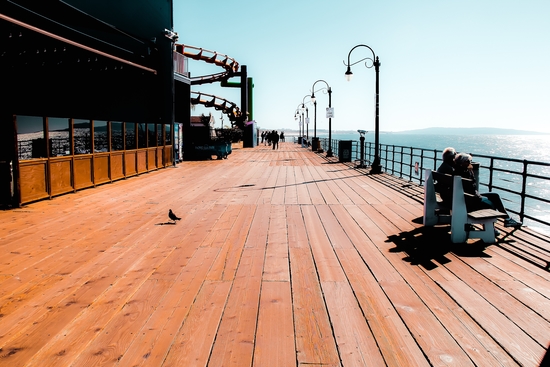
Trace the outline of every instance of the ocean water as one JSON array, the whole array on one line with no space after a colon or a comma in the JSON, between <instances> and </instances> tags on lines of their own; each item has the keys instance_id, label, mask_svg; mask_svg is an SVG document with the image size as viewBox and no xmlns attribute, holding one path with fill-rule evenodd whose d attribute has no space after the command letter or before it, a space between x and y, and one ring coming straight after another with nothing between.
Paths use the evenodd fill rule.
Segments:
<instances>
[{"instance_id":1,"label":"ocean water","mask_svg":"<svg viewBox=\"0 0 550 367\"><path fill-rule=\"evenodd\" d=\"M532 161L546 163L548 166L528 164L528 173L539 177L527 177L526 182L526 194L534 198L525 198L525 214L550 223L550 204L543 200L550 200L550 135L460 135L428 134L380 133L380 143L384 149L384 145L431 150L438 150L437 159L440 160L440 152L447 147L452 146L459 152L466 152L472 155L474 161L481 163L480 174L480 192L489 191L486 186L489 181L489 171L490 159L480 156L488 156L498 158ZM495 171L493 178L493 185L501 187L506 190L492 189L500 194L505 206L511 211L516 213L509 213L517 219L521 206L521 197L505 190L521 192L523 181L523 163L500 160L495 160L494 167L512 172L503 172ZM359 141L359 132L332 132L332 139ZM550 236L550 226L542 224L525 218L524 223ZM427 167L420 167L417 177L412 177L412 181L420 178L423 168L433 168L433 161L428 160L424 162ZM370 131L365 137L365 142L374 142L374 134ZM328 138L328 133L318 133L319 138ZM383 150L380 157L384 160L385 154ZM413 157L413 163L420 159Z\"/></svg>"}]
</instances>

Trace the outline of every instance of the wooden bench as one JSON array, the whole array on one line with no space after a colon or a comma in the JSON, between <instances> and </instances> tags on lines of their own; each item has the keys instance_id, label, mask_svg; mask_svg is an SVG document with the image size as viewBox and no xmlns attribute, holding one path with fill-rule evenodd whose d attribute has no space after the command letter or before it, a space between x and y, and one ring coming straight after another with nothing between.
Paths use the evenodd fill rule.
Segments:
<instances>
[{"instance_id":1,"label":"wooden bench","mask_svg":"<svg viewBox=\"0 0 550 367\"><path fill-rule=\"evenodd\" d=\"M441 223L451 223L451 242L456 243L463 243L469 238L478 238L482 240L486 243L496 243L494 223L501 217L506 217L506 214L490 209L485 209L468 212L466 205L466 198L473 195L468 194L473 184L473 180L465 179L459 176L453 176L426 169L425 174L423 224L426 226L432 226ZM446 207L436 193L436 184L441 187L452 189L452 203L451 207ZM473 225L480 225L481 229L477 226Z\"/></svg>"}]
</instances>

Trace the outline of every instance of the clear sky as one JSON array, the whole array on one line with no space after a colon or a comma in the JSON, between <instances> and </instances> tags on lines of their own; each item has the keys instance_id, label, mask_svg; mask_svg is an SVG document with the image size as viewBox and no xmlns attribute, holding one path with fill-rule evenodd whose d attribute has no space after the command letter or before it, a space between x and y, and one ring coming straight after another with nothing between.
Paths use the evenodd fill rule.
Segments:
<instances>
[{"instance_id":1,"label":"clear sky","mask_svg":"<svg viewBox=\"0 0 550 367\"><path fill-rule=\"evenodd\" d=\"M550 132L550 0L392 0L384 1L362 0L281 0L277 1L237 0L184 1L174 0L174 29L179 35L179 43L195 46L229 55L248 68L248 74L254 81L254 118L262 129L299 129L294 114L299 104L307 100L314 82L323 78L331 87L335 116L332 120L332 130L374 130L375 71L360 63L352 67L353 79L348 83L344 77L346 68L343 62L352 48L359 44L369 45L380 59L380 131L399 131L443 126L456 127L495 127ZM217 84L193 86L192 90L213 94L241 104L238 89L224 88ZM329 128L324 109L328 106L328 95L317 92L317 129ZM191 60L190 71L193 76L218 72L217 68ZM359 47L351 55L351 63L372 55L367 48ZM220 124L220 111L197 108L194 114L211 112ZM313 106L309 105L310 131L313 127ZM324 85L321 81L316 88Z\"/></svg>"}]
</instances>

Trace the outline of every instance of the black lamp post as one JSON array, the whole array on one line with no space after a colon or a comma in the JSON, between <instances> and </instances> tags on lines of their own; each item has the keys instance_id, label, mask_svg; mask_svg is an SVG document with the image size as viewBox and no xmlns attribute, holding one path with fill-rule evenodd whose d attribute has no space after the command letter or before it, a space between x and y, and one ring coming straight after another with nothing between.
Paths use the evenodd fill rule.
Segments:
<instances>
[{"instance_id":1,"label":"black lamp post","mask_svg":"<svg viewBox=\"0 0 550 367\"><path fill-rule=\"evenodd\" d=\"M297 107L295 114L295 120L296 120L298 116L299 120L299 135L298 142L299 144L303 144L303 130L304 110L304 104L300 103Z\"/></svg>"},{"instance_id":2,"label":"black lamp post","mask_svg":"<svg viewBox=\"0 0 550 367\"><path fill-rule=\"evenodd\" d=\"M347 65L344 61L344 63L347 67L347 70L345 74L347 80L350 81L353 74L351 71L351 66L356 64L365 60L370 60L373 64L369 66L365 61L365 65L367 68L371 68L374 66L376 74L375 84L376 84L375 128L375 155L372 164L370 172L372 174L376 174L381 173L381 169L379 151L379 69L380 65L379 58L375 54L373 50L368 46L363 44L359 44L351 49L348 55L348 60ZM350 57L353 50L358 47L365 47L369 49L372 53L373 57L371 59L370 57L364 58L350 65Z\"/></svg>"},{"instance_id":3,"label":"black lamp post","mask_svg":"<svg viewBox=\"0 0 550 367\"><path fill-rule=\"evenodd\" d=\"M306 117L304 121L305 126L306 130L305 129L306 135L306 144L305 142L306 147L308 146L309 138L309 122L308 109L309 108L305 107L305 98L310 97L311 99L311 96L309 94L303 97L302 106L302 110L304 110L305 108L306 113Z\"/></svg>"},{"instance_id":4,"label":"black lamp post","mask_svg":"<svg viewBox=\"0 0 550 367\"><path fill-rule=\"evenodd\" d=\"M324 82L326 84L328 92L329 98L329 109L331 109L331 95L332 91L331 88L326 81L322 80L317 80L313 85L311 90L312 90L311 100L314 102L316 108L316 99L314 94L315 88L316 83L320 82ZM332 141L331 136L331 117L329 117L329 136L328 147L326 157L333 157L333 154L331 145ZM316 130L316 110L315 111L315 130ZM316 131L315 131L315 135L316 135Z\"/></svg>"}]
</instances>

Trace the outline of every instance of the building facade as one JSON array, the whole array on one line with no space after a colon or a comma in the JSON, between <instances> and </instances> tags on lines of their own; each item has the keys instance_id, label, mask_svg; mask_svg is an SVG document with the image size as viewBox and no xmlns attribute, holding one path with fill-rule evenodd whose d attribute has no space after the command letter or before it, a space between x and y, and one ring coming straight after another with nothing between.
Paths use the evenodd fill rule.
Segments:
<instances>
[{"instance_id":1,"label":"building facade","mask_svg":"<svg viewBox=\"0 0 550 367\"><path fill-rule=\"evenodd\" d=\"M114 2L107 0L41 0L0 0L0 76L5 96L0 105L0 205L16 206L154 170L174 164L174 124L176 113L185 124L189 119L190 83L182 73L174 79L174 44L178 38L173 32L172 0L121 0Z\"/></svg>"}]
</instances>

